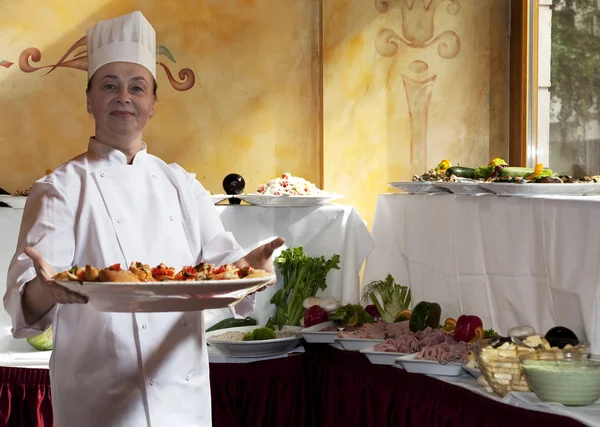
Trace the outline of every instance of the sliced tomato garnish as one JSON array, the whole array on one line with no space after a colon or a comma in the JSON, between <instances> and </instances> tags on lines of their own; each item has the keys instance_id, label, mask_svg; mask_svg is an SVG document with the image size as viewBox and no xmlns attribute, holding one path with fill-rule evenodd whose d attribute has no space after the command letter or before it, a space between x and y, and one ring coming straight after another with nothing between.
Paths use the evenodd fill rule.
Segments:
<instances>
[{"instance_id":1,"label":"sliced tomato garnish","mask_svg":"<svg viewBox=\"0 0 600 427\"><path fill-rule=\"evenodd\" d=\"M116 271L120 271L122 270L120 264L116 263L118 264L111 265L109 268L109 270Z\"/></svg>"}]
</instances>

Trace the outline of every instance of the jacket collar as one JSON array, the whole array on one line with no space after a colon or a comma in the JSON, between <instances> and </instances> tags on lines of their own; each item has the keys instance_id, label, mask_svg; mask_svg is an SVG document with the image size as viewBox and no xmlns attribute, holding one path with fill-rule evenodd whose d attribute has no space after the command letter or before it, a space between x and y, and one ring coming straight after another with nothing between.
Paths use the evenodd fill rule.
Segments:
<instances>
[{"instance_id":1,"label":"jacket collar","mask_svg":"<svg viewBox=\"0 0 600 427\"><path fill-rule=\"evenodd\" d=\"M114 148L100 142L99 142L92 137L89 140L88 151L96 156L112 163L127 164L127 158L124 153ZM143 148L135 155L132 164L143 164L147 158L148 155L147 150L147 145L143 142Z\"/></svg>"}]
</instances>

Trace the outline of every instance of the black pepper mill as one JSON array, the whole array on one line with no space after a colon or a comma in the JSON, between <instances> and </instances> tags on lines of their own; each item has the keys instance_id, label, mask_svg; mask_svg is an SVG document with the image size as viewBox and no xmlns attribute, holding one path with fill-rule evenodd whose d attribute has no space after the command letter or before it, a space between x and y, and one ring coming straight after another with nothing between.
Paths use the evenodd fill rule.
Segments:
<instances>
[{"instance_id":1,"label":"black pepper mill","mask_svg":"<svg viewBox=\"0 0 600 427\"><path fill-rule=\"evenodd\" d=\"M231 173L224 178L223 183L223 188L226 194L231 195L235 195L242 194L245 187L245 181L241 175L235 173ZM240 199L232 197L228 199L229 203L233 205L242 203Z\"/></svg>"}]
</instances>

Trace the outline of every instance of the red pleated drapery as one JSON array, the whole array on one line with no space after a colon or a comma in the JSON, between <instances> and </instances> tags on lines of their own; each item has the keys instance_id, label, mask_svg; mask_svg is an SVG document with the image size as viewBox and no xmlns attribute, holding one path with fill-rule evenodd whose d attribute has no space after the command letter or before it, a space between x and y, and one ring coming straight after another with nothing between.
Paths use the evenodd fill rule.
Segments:
<instances>
[{"instance_id":1,"label":"red pleated drapery","mask_svg":"<svg viewBox=\"0 0 600 427\"><path fill-rule=\"evenodd\" d=\"M7 367L0 367L0 426L15 427L53 427L53 420L49 376L49 371L45 369L13 368Z\"/></svg>"},{"instance_id":2,"label":"red pleated drapery","mask_svg":"<svg viewBox=\"0 0 600 427\"><path fill-rule=\"evenodd\" d=\"M508 426L581 427L582 424L570 418L509 406L431 377L407 373L395 367L372 365L363 354L337 350L325 345L306 345L306 354L245 364L211 364L210 369L213 415L213 426L218 427L344 427L495 427ZM52 427L52 414L48 370L0 367L0 427Z\"/></svg>"}]
</instances>

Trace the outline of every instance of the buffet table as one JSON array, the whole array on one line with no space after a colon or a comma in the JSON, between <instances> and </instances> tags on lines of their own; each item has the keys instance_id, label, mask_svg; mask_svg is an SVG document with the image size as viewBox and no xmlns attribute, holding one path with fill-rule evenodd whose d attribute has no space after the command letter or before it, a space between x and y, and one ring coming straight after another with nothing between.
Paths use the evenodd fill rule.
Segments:
<instances>
[{"instance_id":1,"label":"buffet table","mask_svg":"<svg viewBox=\"0 0 600 427\"><path fill-rule=\"evenodd\" d=\"M363 354L337 350L327 345L307 346L305 354L247 364L211 364L211 377L213 425L220 427L278 427L282 426L299 427L382 427L409 426L424 427L433 426L454 427L524 425L551 427L578 427L583 425L570 418L510 406L432 377L407 373L395 367L372 365ZM51 397L48 370L4 367L0 369L0 426L47 427L52 425Z\"/></svg>"},{"instance_id":2,"label":"buffet table","mask_svg":"<svg viewBox=\"0 0 600 427\"><path fill-rule=\"evenodd\" d=\"M455 317L462 313L475 314L482 318L484 326L505 334L510 327L529 324L542 334L555 325L567 326L581 338L592 342L592 353L600 353L600 230L597 223L600 216L600 197L500 197L493 195L472 196L445 194L426 195L384 194L379 197L372 227L372 235L376 244L366 263L363 283L380 279L383 274L391 273L398 283L411 285L413 302L424 300L437 301L443 309L442 317Z\"/></svg>"},{"instance_id":3,"label":"buffet table","mask_svg":"<svg viewBox=\"0 0 600 427\"><path fill-rule=\"evenodd\" d=\"M232 232L241 246L248 251L278 236L286 238L286 244L273 255L277 256L282 249L302 245L307 255L330 257L334 254L340 254L340 270L332 270L327 277L328 288L324 293L328 296L334 296L344 302L358 303L360 289L359 272L374 243L366 226L355 208L345 205L331 204L309 207L276 207L270 208L245 205L226 205L217 205L217 209L226 230ZM22 209L0 208L0 289L5 289L7 269L14 252L18 235L22 213ZM257 293L256 308L252 316L262 325L275 313L275 308L270 302L271 297L282 284L278 283L261 293ZM205 311L205 324L209 327L220 320L231 317L230 309ZM0 327L10 326L10 319L4 310L0 310ZM0 352L4 349L2 331L0 328Z\"/></svg>"},{"instance_id":4,"label":"buffet table","mask_svg":"<svg viewBox=\"0 0 600 427\"><path fill-rule=\"evenodd\" d=\"M328 258L335 254L340 254L340 270L331 270L327 278L327 288L323 293L328 296L334 296L344 303L358 303L360 298L360 283L359 272L369 252L373 249L374 243L366 226L356 209L351 206L335 204L329 204L312 207L259 207L244 205L218 205L217 208L226 230L231 231L240 245L248 251L278 236L284 237L287 243L281 248L303 246L306 254L313 256L324 256ZM260 324L264 324L275 312L275 306L270 303L271 296L283 285L280 280L277 285L257 294L256 308L252 316L256 318ZM231 317L228 310L205 312L206 325L209 326L222 318Z\"/></svg>"}]
</instances>

